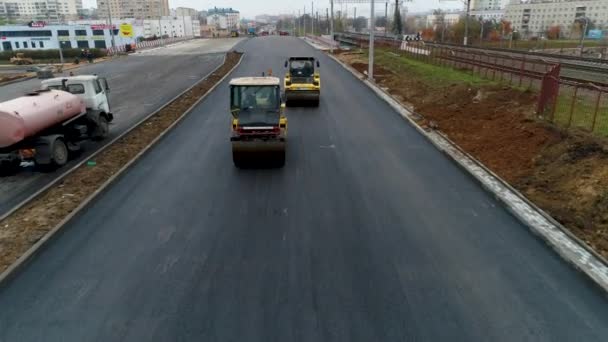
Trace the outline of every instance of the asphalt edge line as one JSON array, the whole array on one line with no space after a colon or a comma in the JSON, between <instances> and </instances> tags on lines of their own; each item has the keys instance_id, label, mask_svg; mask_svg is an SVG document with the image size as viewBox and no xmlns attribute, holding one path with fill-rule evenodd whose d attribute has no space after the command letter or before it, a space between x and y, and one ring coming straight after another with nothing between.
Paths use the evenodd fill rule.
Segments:
<instances>
[{"instance_id":1,"label":"asphalt edge line","mask_svg":"<svg viewBox=\"0 0 608 342\"><path fill-rule=\"evenodd\" d=\"M41 238L12 264L6 270L0 274L0 288L5 287L17 274L21 270L42 251L45 246L59 236L66 224L80 214L82 210L90 206L97 197L102 194L132 166L137 162L148 152L188 115L194 109L204 100L227 78L232 74L235 69L239 67L244 57L244 53L235 66L191 106L187 110L159 135L139 152L120 169L107 180L90 195L76 208L52 229ZM226 58L224 58L224 62L209 75L211 75L224 65Z\"/></svg>"},{"instance_id":2,"label":"asphalt edge line","mask_svg":"<svg viewBox=\"0 0 608 342\"><path fill-rule=\"evenodd\" d=\"M386 102L412 126L438 149L447 155L462 169L476 180L487 192L491 194L505 206L508 211L527 227L535 235L541 238L561 257L585 275L603 290L608 295L608 263L596 252L575 236L565 227L559 223L513 188L505 181L485 167L478 161L462 151L459 147L441 134L434 131L428 132L416 122L416 115L406 108L389 94L374 83L370 82L365 76L332 55L326 54L332 59L372 89L376 95Z\"/></svg>"},{"instance_id":3,"label":"asphalt edge line","mask_svg":"<svg viewBox=\"0 0 608 342\"><path fill-rule=\"evenodd\" d=\"M225 52L223 59L220 65L216 68L183 91L162 105L152 112L143 117L125 131L99 148L89 156L70 168L46 185L0 216L0 222L7 218L15 212L23 207L50 188L58 183L81 166L91 159L95 158L99 154L125 136L144 122L168 106L180 97L192 89L198 84L206 79L216 72L225 63L227 54Z\"/></svg>"}]
</instances>

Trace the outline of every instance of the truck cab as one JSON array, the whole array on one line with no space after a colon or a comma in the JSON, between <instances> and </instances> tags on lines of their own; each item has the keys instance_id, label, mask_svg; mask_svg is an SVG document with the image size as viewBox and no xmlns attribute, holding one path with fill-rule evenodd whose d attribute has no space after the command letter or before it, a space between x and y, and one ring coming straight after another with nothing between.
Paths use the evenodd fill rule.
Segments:
<instances>
[{"instance_id":1,"label":"truck cab","mask_svg":"<svg viewBox=\"0 0 608 342\"><path fill-rule=\"evenodd\" d=\"M288 70L284 80L284 85L287 104L290 105L296 102L300 102L311 103L315 106L319 106L321 86L320 75L317 69L320 67L319 61L312 57L292 57L285 62L285 66Z\"/></svg>"},{"instance_id":2,"label":"truck cab","mask_svg":"<svg viewBox=\"0 0 608 342\"><path fill-rule=\"evenodd\" d=\"M106 116L110 123L113 119L113 115L111 112L108 96L110 89L106 79L95 75L82 75L78 76L62 77L49 79L42 81L42 88L46 89L65 90L81 98L85 103L87 110L99 111Z\"/></svg>"}]
</instances>

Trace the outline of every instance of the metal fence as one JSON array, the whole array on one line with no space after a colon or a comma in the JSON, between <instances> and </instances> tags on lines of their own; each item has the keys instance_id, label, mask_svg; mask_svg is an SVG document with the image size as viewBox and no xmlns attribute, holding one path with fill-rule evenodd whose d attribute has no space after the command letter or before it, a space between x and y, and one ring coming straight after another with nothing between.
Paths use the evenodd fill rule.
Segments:
<instances>
[{"instance_id":1,"label":"metal fence","mask_svg":"<svg viewBox=\"0 0 608 342\"><path fill-rule=\"evenodd\" d=\"M540 59L529 59L521 55L507 55L455 47L438 46L428 45L422 42L408 42L395 40L391 42L384 41L379 43L380 47L389 48L411 59L467 72L480 77L516 87L532 89L539 92L537 107L536 111L539 118L556 124L567 129L574 127L598 134L608 136L608 84L593 82L572 78L560 76L561 64ZM359 42L364 48L366 42Z\"/></svg>"}]
</instances>

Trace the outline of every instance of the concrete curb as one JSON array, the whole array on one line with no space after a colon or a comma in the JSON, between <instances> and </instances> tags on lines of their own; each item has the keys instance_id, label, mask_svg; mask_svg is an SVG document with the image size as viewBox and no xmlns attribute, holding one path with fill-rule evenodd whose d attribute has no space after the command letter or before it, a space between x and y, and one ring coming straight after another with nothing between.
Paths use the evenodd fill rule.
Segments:
<instances>
[{"instance_id":1,"label":"concrete curb","mask_svg":"<svg viewBox=\"0 0 608 342\"><path fill-rule=\"evenodd\" d=\"M465 152L446 137L437 131L426 131L415 120L420 117L409 110L374 83L367 80L365 76L331 55L327 55L332 59L363 82L387 103L421 134L425 137L438 149L443 152L472 177L487 191L503 204L508 211L529 228L532 233L540 238L576 269L585 275L603 290L608 295L608 262L574 235L565 227L552 218L503 180Z\"/></svg>"},{"instance_id":2,"label":"concrete curb","mask_svg":"<svg viewBox=\"0 0 608 342\"><path fill-rule=\"evenodd\" d=\"M121 134L105 144L89 156L75 165L42 188L2 215L0 215L0 222L41 194L62 180L77 169L82 165L102 152L111 145L126 135L149 118L157 113L166 107L171 103L196 86L201 81L207 78L214 73L225 63L226 56L224 53L224 58L221 64L212 71L179 94L174 97L154 111L145 116Z\"/></svg>"},{"instance_id":3,"label":"concrete curb","mask_svg":"<svg viewBox=\"0 0 608 342\"><path fill-rule=\"evenodd\" d=\"M245 55L242 55L238 63L190 107L174 122L118 171L105 182L93 193L89 196L73 211L51 230L47 233L31 247L25 253L3 272L0 275L0 288L6 286L17 274L21 270L37 255L44 250L43 248L63 231L64 226L78 215L84 209L91 205L98 196L102 194L132 166L175 127L228 77L232 74L235 69L239 67ZM135 128L162 109L161 108L132 128ZM223 63L203 79L214 73L225 64Z\"/></svg>"}]
</instances>

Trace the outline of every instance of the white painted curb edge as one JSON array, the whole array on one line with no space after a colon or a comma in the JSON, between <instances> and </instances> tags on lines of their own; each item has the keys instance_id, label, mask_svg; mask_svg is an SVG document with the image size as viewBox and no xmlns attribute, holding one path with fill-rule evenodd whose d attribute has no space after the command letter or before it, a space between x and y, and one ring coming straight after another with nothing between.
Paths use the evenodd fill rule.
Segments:
<instances>
[{"instance_id":1,"label":"white painted curb edge","mask_svg":"<svg viewBox=\"0 0 608 342\"><path fill-rule=\"evenodd\" d=\"M62 231L66 224L79 214L82 210L88 207L99 195L103 193L131 167L177 125L196 107L224 81L241 63L244 57L244 53L237 64L223 77L190 107L175 121L126 164L89 196L75 209L52 229L48 232L11 265L5 271L0 274L0 288L6 286L17 274L22 269L27 265L30 260L42 251L44 247L56 237ZM223 63L207 76L210 76L222 67ZM148 116L146 120L158 112L156 110L152 115ZM138 127L144 121L133 127Z\"/></svg>"},{"instance_id":2,"label":"white painted curb edge","mask_svg":"<svg viewBox=\"0 0 608 342\"><path fill-rule=\"evenodd\" d=\"M407 109L390 95L368 80L363 80L365 76L331 55L327 55L362 81L416 129L440 150L445 153L479 182L485 190L493 194L510 212L530 229L532 233L540 237L554 249L561 257L587 276L599 286L604 292L608 294L608 265L598 254L592 251L581 241L570 233L562 226L512 188L504 181L454 145L453 143L437 132L433 131L428 132L416 123L416 115Z\"/></svg>"}]
</instances>

